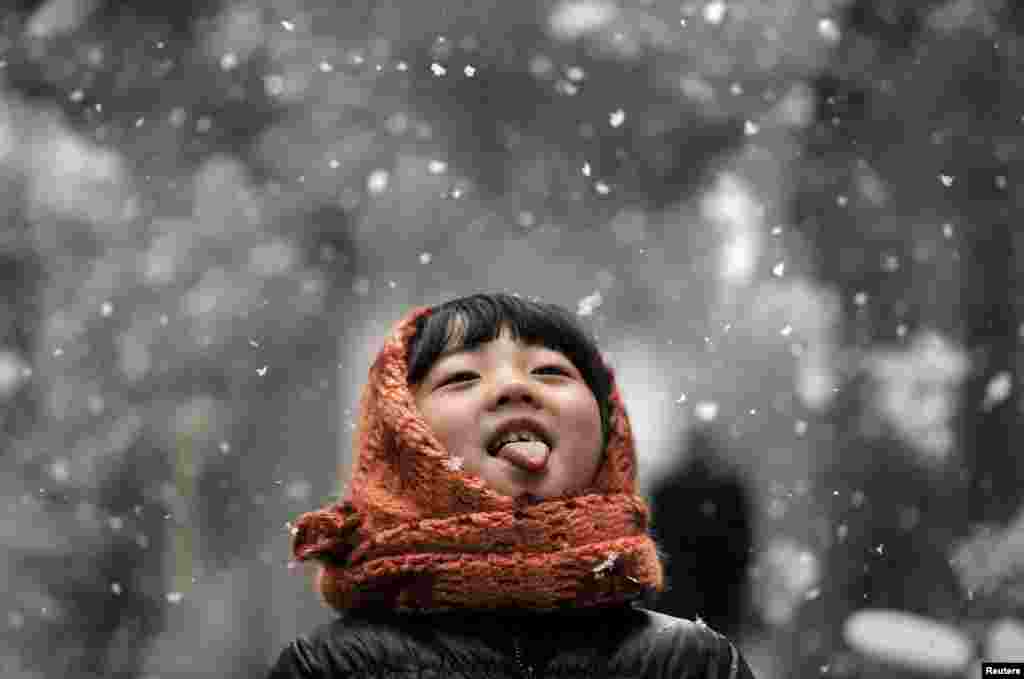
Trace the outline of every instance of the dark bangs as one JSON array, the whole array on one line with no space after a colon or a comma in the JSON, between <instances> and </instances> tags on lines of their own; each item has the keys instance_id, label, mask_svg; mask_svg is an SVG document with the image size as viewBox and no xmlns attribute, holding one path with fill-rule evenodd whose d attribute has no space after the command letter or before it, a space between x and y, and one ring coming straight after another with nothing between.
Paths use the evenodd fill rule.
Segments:
<instances>
[{"instance_id":1,"label":"dark bangs","mask_svg":"<svg viewBox=\"0 0 1024 679\"><path fill-rule=\"evenodd\" d=\"M474 295L455 299L434 307L429 315L419 319L415 333L409 342L408 360L410 385L419 383L445 350L470 350L497 338L501 329L506 326L514 339L532 345L538 345L563 353L580 372L596 399L600 410L605 439L609 430L609 400L612 382L596 344L589 334L569 311L557 305L531 301L501 293Z\"/></svg>"}]
</instances>

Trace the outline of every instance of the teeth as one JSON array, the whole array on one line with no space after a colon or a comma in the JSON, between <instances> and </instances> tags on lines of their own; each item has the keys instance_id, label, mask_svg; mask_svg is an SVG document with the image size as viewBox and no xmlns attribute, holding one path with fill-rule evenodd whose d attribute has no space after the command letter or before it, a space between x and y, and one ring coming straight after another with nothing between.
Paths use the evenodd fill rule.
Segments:
<instances>
[{"instance_id":1,"label":"teeth","mask_svg":"<svg viewBox=\"0 0 1024 679\"><path fill-rule=\"evenodd\" d=\"M542 441L541 437L529 431L517 431L503 435L494 442L489 449L493 452L497 450L507 443L515 441Z\"/></svg>"}]
</instances>

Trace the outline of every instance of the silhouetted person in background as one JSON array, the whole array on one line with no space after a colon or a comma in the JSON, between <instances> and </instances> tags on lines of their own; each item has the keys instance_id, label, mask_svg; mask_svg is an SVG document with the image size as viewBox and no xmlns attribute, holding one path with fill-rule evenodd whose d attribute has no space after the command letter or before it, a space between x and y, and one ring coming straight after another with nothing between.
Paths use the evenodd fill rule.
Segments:
<instances>
[{"instance_id":1,"label":"silhouetted person in background","mask_svg":"<svg viewBox=\"0 0 1024 679\"><path fill-rule=\"evenodd\" d=\"M710 625L728 635L736 635L742 624L747 608L748 568L752 543L751 509L749 495L740 473L724 459L710 430L697 428L688 440L691 454L686 461L656 483L651 492L654 536L665 557L667 588L656 601L655 610L673 615L692 619L698 616Z\"/></svg>"}]
</instances>

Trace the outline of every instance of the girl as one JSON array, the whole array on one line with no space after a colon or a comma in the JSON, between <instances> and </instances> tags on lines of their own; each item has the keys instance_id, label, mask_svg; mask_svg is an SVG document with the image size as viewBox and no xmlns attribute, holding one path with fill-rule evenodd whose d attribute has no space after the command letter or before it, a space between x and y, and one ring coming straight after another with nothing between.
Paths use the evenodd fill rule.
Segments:
<instances>
[{"instance_id":1,"label":"girl","mask_svg":"<svg viewBox=\"0 0 1024 679\"><path fill-rule=\"evenodd\" d=\"M648 530L648 507L635 491L636 457L629 422L612 374L593 341L570 313L559 307L501 294L480 294L413 311L398 323L370 370L354 438L354 463L345 501L302 516L292 530L294 559L318 561L317 589L341 617L284 648L270 674L271 679L326 677L612 677L753 679L747 665L731 641L700 623L653 613L637 605L642 597L663 588L662 566Z\"/></svg>"}]
</instances>

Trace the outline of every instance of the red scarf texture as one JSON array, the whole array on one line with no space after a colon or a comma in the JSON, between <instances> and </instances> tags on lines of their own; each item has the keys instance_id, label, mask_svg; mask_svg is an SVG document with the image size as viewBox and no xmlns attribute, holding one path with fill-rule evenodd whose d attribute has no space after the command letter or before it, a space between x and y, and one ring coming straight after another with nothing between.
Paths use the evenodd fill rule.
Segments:
<instances>
[{"instance_id":1,"label":"red scarf texture","mask_svg":"<svg viewBox=\"0 0 1024 679\"><path fill-rule=\"evenodd\" d=\"M611 426L603 460L592 488L576 496L541 500L509 497L491 490L482 479L462 471L434 435L419 412L407 380L408 342L415 332L417 319L431 311L425 307L415 309L397 323L370 369L361 400L358 425L353 436L354 463L343 501L301 515L291 530L293 558L298 561L316 560L321 566L317 584L326 602L339 611L369 607L406 611L440 611L458 609L521 609L543 611L623 603L663 588L663 571L654 543L648 533L649 508L635 490L636 453L630 426L617 385L610 395Z\"/></svg>"}]
</instances>

